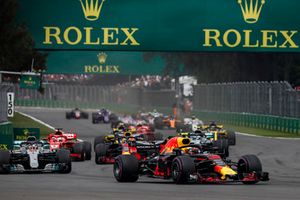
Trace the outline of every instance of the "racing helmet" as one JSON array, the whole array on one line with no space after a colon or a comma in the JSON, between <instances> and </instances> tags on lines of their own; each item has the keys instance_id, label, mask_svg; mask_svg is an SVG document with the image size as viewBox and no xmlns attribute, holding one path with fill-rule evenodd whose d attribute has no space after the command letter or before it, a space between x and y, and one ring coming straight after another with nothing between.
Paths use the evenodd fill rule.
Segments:
<instances>
[{"instance_id":1,"label":"racing helmet","mask_svg":"<svg viewBox=\"0 0 300 200\"><path fill-rule=\"evenodd\" d=\"M63 131L62 133L61 129L57 129L55 133L55 135L63 135Z\"/></svg>"},{"instance_id":2,"label":"racing helmet","mask_svg":"<svg viewBox=\"0 0 300 200\"><path fill-rule=\"evenodd\" d=\"M38 139L34 136L31 136L27 137L27 138L26 142L29 143L35 143L37 140Z\"/></svg>"},{"instance_id":3,"label":"racing helmet","mask_svg":"<svg viewBox=\"0 0 300 200\"><path fill-rule=\"evenodd\" d=\"M215 130L217 129L217 124L213 121L212 121L209 126L210 129Z\"/></svg>"}]
</instances>

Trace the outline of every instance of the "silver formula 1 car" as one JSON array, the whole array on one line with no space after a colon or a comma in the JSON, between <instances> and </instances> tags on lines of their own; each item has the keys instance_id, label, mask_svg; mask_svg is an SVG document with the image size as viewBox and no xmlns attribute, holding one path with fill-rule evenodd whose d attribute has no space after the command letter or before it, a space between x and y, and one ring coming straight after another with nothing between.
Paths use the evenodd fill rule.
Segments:
<instances>
[{"instance_id":1,"label":"silver formula 1 car","mask_svg":"<svg viewBox=\"0 0 300 200\"><path fill-rule=\"evenodd\" d=\"M70 151L62 149L56 150L51 150L49 143L43 140L37 141L35 137L31 136L25 141L15 141L14 144L13 150L0 150L0 173L3 174L11 173L34 172L48 172L69 173L71 172L72 166L70 156Z\"/></svg>"}]
</instances>

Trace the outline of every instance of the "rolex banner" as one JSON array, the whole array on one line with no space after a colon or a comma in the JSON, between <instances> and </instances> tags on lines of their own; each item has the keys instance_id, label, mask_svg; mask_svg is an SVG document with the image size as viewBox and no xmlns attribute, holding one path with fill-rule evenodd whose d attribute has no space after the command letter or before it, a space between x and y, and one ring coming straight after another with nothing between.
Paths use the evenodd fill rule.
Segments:
<instances>
[{"instance_id":1,"label":"rolex banner","mask_svg":"<svg viewBox=\"0 0 300 200\"><path fill-rule=\"evenodd\" d=\"M43 50L90 50L143 51L251 51L258 52L262 51L281 52L298 52L300 44L300 17L299 12L300 0L184 0L62 0L20 0L19 20L27 24L35 39L37 48Z\"/></svg>"},{"instance_id":2,"label":"rolex banner","mask_svg":"<svg viewBox=\"0 0 300 200\"><path fill-rule=\"evenodd\" d=\"M146 58L145 60L142 52L119 52L77 51L53 51L49 52L48 61L47 66L48 64L47 74L56 74L60 73L67 74L112 74L119 75L117 74L127 75L132 74L137 75L141 75L145 74L150 75L162 74L164 69L165 63L161 57L157 56L153 56L153 58L148 60Z\"/></svg>"}]
</instances>

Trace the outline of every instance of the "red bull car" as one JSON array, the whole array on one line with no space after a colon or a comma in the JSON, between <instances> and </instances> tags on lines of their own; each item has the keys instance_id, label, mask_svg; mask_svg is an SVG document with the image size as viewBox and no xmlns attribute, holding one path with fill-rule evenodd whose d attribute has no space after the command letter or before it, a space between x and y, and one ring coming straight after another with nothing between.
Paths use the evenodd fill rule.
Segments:
<instances>
[{"instance_id":1,"label":"red bull car","mask_svg":"<svg viewBox=\"0 0 300 200\"><path fill-rule=\"evenodd\" d=\"M190 138L174 137L167 142L160 151L160 153L147 158L139 160L135 155L130 155L130 151L127 155L121 155L116 157L113 170L114 176L118 182L136 182L140 176L145 175L149 177L165 179L172 179L176 184L181 184L193 182L200 183L216 183L237 182L241 182L245 184L254 184L260 181L268 181L269 177L268 173L262 171L262 165L258 157L254 155L246 155L241 157L236 163L226 160L224 160L218 155L203 152L200 145L190 145Z\"/></svg>"},{"instance_id":2,"label":"red bull car","mask_svg":"<svg viewBox=\"0 0 300 200\"><path fill-rule=\"evenodd\" d=\"M96 164L112 164L115 162L115 158L119 155L131 153L129 154L134 155L139 159L146 158L146 157L155 153L157 154L159 151L163 142L164 141L153 141L155 140L148 141L144 139L145 135L135 132L126 131L124 132L114 132L111 134L104 136L100 136L96 137L94 141L95 155L95 160Z\"/></svg>"},{"instance_id":3,"label":"red bull car","mask_svg":"<svg viewBox=\"0 0 300 200\"><path fill-rule=\"evenodd\" d=\"M86 141L83 141L77 138L77 134L75 133L64 133L59 129L54 133L52 133L48 135L47 140L49 142L51 151L52 150L61 149L65 149L70 151L70 157L78 161L91 160L91 143Z\"/></svg>"}]
</instances>

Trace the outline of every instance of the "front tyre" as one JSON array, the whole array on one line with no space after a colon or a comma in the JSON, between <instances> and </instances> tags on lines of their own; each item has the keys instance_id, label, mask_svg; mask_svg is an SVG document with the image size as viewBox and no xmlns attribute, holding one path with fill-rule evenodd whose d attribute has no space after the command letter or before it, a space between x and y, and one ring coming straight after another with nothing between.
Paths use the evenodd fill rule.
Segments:
<instances>
[{"instance_id":1,"label":"front tyre","mask_svg":"<svg viewBox=\"0 0 300 200\"><path fill-rule=\"evenodd\" d=\"M6 150L0 150L0 174L5 174L9 173L9 169L8 171L4 166L4 165L8 165L10 162L10 152Z\"/></svg>"},{"instance_id":2,"label":"front tyre","mask_svg":"<svg viewBox=\"0 0 300 200\"><path fill-rule=\"evenodd\" d=\"M85 160L91 160L91 156L92 146L90 142L84 141L84 145L85 155Z\"/></svg>"},{"instance_id":3,"label":"front tyre","mask_svg":"<svg viewBox=\"0 0 300 200\"><path fill-rule=\"evenodd\" d=\"M256 184L259 180L262 174L262 166L261 162L257 156L255 155L245 155L241 157L238 162L238 169L237 167L238 175L240 180L243 180L247 174L252 173L256 173L257 179L258 180L248 181L243 181L244 184Z\"/></svg>"},{"instance_id":4,"label":"front tyre","mask_svg":"<svg viewBox=\"0 0 300 200\"><path fill-rule=\"evenodd\" d=\"M95 163L98 164L104 164L103 158L105 158L107 153L107 145L104 143L99 143L101 144L97 144L95 148Z\"/></svg>"},{"instance_id":5,"label":"front tyre","mask_svg":"<svg viewBox=\"0 0 300 200\"><path fill-rule=\"evenodd\" d=\"M173 160L171 169L173 181L177 184L184 184L188 182L191 174L192 174L196 171L195 166L193 159L187 156L178 156Z\"/></svg>"},{"instance_id":6,"label":"front tyre","mask_svg":"<svg viewBox=\"0 0 300 200\"><path fill-rule=\"evenodd\" d=\"M72 165L70 156L70 152L67 150L63 149L59 149L56 153L56 156L58 164L60 164L60 168L59 172L65 174L70 173L72 170Z\"/></svg>"},{"instance_id":7,"label":"front tyre","mask_svg":"<svg viewBox=\"0 0 300 200\"><path fill-rule=\"evenodd\" d=\"M233 145L232 146L236 145L236 133L233 131L228 131L227 136L228 134L228 141L229 145Z\"/></svg>"},{"instance_id":8,"label":"front tyre","mask_svg":"<svg viewBox=\"0 0 300 200\"><path fill-rule=\"evenodd\" d=\"M131 155L121 155L116 157L113 170L114 174L115 177L118 182L135 182L138 180L139 176L139 165L138 160L135 156Z\"/></svg>"}]
</instances>

